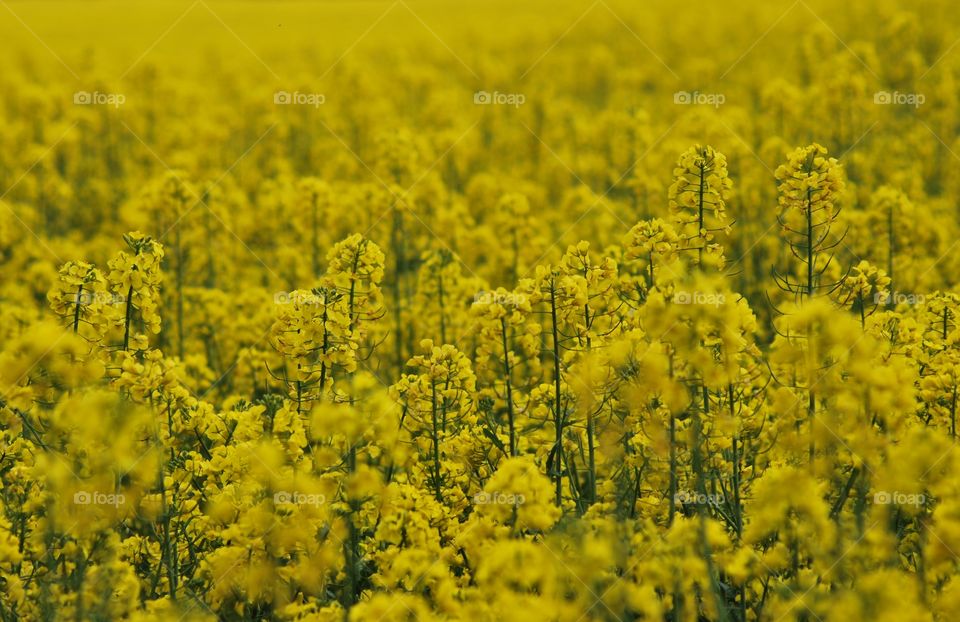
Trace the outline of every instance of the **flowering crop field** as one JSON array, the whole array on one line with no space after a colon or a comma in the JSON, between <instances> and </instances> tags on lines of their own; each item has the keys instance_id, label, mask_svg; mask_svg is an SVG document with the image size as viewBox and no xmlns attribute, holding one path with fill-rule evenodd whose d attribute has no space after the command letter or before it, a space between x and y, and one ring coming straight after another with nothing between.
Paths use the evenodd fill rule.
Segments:
<instances>
[{"instance_id":1,"label":"flowering crop field","mask_svg":"<svg viewBox=\"0 0 960 622\"><path fill-rule=\"evenodd\" d=\"M0 621L206 620L595 622L951 622L960 619L960 454L956 450L960 380L960 16L951 0L669 2L505 0L237 1L0 0L0 39L7 59L0 99Z\"/></svg>"}]
</instances>

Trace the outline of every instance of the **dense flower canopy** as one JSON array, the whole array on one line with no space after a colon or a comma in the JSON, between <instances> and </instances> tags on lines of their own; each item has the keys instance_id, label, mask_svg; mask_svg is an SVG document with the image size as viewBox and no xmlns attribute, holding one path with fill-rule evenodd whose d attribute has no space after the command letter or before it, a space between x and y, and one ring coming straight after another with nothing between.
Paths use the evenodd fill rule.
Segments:
<instances>
[{"instance_id":1,"label":"dense flower canopy","mask_svg":"<svg viewBox=\"0 0 960 622\"><path fill-rule=\"evenodd\" d=\"M0 18L8 51L0 115L0 620L606 621L951 622L960 616L960 460L956 450L960 398L960 156L960 19L947 0L768 3L563 2L326 2L145 1L124 12L112 2L54 2L6 4Z\"/></svg>"}]
</instances>

